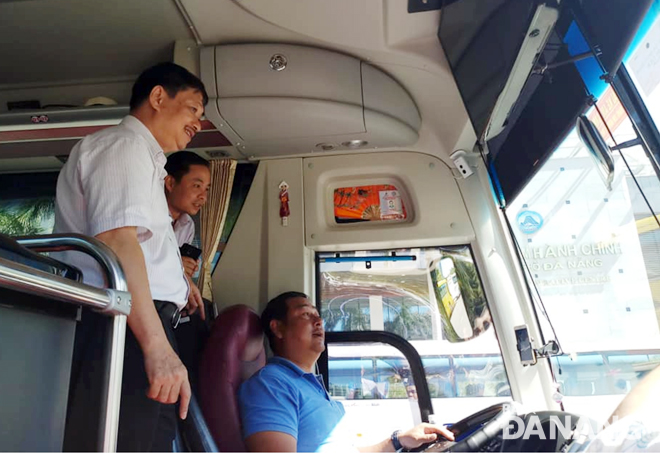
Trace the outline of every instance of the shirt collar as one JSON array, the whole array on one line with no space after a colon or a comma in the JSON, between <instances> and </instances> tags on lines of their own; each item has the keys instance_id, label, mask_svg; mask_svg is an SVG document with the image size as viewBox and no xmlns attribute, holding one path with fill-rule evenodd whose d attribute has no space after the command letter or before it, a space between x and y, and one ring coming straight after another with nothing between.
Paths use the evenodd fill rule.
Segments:
<instances>
[{"instance_id":1,"label":"shirt collar","mask_svg":"<svg viewBox=\"0 0 660 453\"><path fill-rule=\"evenodd\" d=\"M182 213L179 217L174 223L177 228L182 228L188 225L193 222L193 220L191 216L186 213Z\"/></svg>"},{"instance_id":2,"label":"shirt collar","mask_svg":"<svg viewBox=\"0 0 660 453\"><path fill-rule=\"evenodd\" d=\"M137 118L131 115L128 115L121 120L120 126L125 127L130 130L145 138L149 145L149 149L156 162L160 165L164 167L167 160L161 146L157 141L150 130Z\"/></svg>"},{"instance_id":3,"label":"shirt collar","mask_svg":"<svg viewBox=\"0 0 660 453\"><path fill-rule=\"evenodd\" d=\"M298 366L289 360L279 356L275 356L271 358L267 362L281 365L286 367L290 369L300 376L309 375L314 373L309 373L304 371Z\"/></svg>"}]
</instances>

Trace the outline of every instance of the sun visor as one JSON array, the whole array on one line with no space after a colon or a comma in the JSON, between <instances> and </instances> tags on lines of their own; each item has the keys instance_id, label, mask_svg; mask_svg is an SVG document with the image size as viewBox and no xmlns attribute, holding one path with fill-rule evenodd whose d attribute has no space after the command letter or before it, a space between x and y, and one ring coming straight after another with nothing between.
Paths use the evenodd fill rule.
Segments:
<instances>
[{"instance_id":1,"label":"sun visor","mask_svg":"<svg viewBox=\"0 0 660 453\"><path fill-rule=\"evenodd\" d=\"M489 155L490 164L498 181L502 201L513 200L538 170L550 154L564 139L575 125L575 119L588 108L588 98L579 74L573 66L562 66L553 72L553 83L541 81L512 127L506 132L503 143L494 142L492 147L496 152ZM489 151L491 147L490 141L488 145Z\"/></svg>"},{"instance_id":2,"label":"sun visor","mask_svg":"<svg viewBox=\"0 0 660 453\"><path fill-rule=\"evenodd\" d=\"M445 53L472 124L479 140L486 141L500 134L510 122L510 115L547 41L550 37L559 13L555 1L525 0L493 0L486 2L479 0L462 0L451 4L447 3L442 8L438 37Z\"/></svg>"},{"instance_id":3,"label":"sun visor","mask_svg":"<svg viewBox=\"0 0 660 453\"><path fill-rule=\"evenodd\" d=\"M612 74L617 71L639 27L654 0L580 0L579 8L575 8L576 18L581 29L589 41L598 46L602 54L599 58L606 72Z\"/></svg>"},{"instance_id":4,"label":"sun visor","mask_svg":"<svg viewBox=\"0 0 660 453\"><path fill-rule=\"evenodd\" d=\"M509 118L509 123L499 136L487 142L489 161L501 203L514 199L573 128L577 117L589 108L591 96L599 97L608 86L604 76L613 74L619 67L652 1L599 0L589 1L564 1L555 29L536 67L532 72ZM595 49L597 57L592 56Z\"/></svg>"}]
</instances>

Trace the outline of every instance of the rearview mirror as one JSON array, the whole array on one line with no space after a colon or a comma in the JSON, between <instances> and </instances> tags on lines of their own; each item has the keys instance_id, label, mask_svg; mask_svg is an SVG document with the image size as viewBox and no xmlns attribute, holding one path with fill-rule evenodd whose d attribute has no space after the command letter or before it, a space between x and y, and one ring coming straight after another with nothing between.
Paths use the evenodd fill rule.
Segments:
<instances>
[{"instance_id":1,"label":"rearview mirror","mask_svg":"<svg viewBox=\"0 0 660 453\"><path fill-rule=\"evenodd\" d=\"M462 342L475 337L489 328L491 324L491 320L479 278L473 262L459 251L453 252L447 249L443 251L442 255L429 263L429 274L441 321L443 337L450 342Z\"/></svg>"},{"instance_id":2,"label":"rearview mirror","mask_svg":"<svg viewBox=\"0 0 660 453\"><path fill-rule=\"evenodd\" d=\"M611 185L614 177L614 163L610 148L607 144L594 124L585 115L581 115L577 118L576 125L577 132L581 141L589 151L595 162L600 175L604 182L608 190L612 189Z\"/></svg>"}]
</instances>

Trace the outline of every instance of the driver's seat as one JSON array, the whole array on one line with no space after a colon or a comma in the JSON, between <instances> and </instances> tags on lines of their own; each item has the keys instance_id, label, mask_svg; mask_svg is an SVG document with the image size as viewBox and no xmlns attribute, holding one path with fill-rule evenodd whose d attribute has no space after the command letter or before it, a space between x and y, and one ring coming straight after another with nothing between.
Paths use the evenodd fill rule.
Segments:
<instances>
[{"instance_id":1,"label":"driver's seat","mask_svg":"<svg viewBox=\"0 0 660 453\"><path fill-rule=\"evenodd\" d=\"M240 384L265 365L266 359L259 316L250 308L244 305L234 305L222 311L214 322L211 333L201 359L199 382L200 404L210 431L220 451L247 451L242 438L242 433L237 395Z\"/></svg>"}]
</instances>

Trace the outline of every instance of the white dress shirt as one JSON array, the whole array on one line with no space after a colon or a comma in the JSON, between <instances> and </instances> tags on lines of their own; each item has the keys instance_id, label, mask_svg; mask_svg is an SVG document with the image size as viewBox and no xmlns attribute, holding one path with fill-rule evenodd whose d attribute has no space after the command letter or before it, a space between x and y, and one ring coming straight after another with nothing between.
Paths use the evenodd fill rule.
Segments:
<instances>
[{"instance_id":1,"label":"white dress shirt","mask_svg":"<svg viewBox=\"0 0 660 453\"><path fill-rule=\"evenodd\" d=\"M58 178L57 186L54 233L72 232L92 236L111 230L128 226L137 226L138 239L143 251L152 299L172 302L181 308L186 305L189 288L184 274L176 238L173 231L164 189L166 158L161 147L148 129L136 118L129 115L117 126L103 130L88 136L75 145ZM80 268L83 272L85 283L95 286L104 286L105 278L98 264L89 257L75 252L64 252L58 258Z\"/></svg>"},{"instance_id":2,"label":"white dress shirt","mask_svg":"<svg viewBox=\"0 0 660 453\"><path fill-rule=\"evenodd\" d=\"M192 245L193 239L194 239L195 227L194 221L191 216L183 212L175 222L174 221L173 227L174 233L179 247L187 243Z\"/></svg>"}]
</instances>

